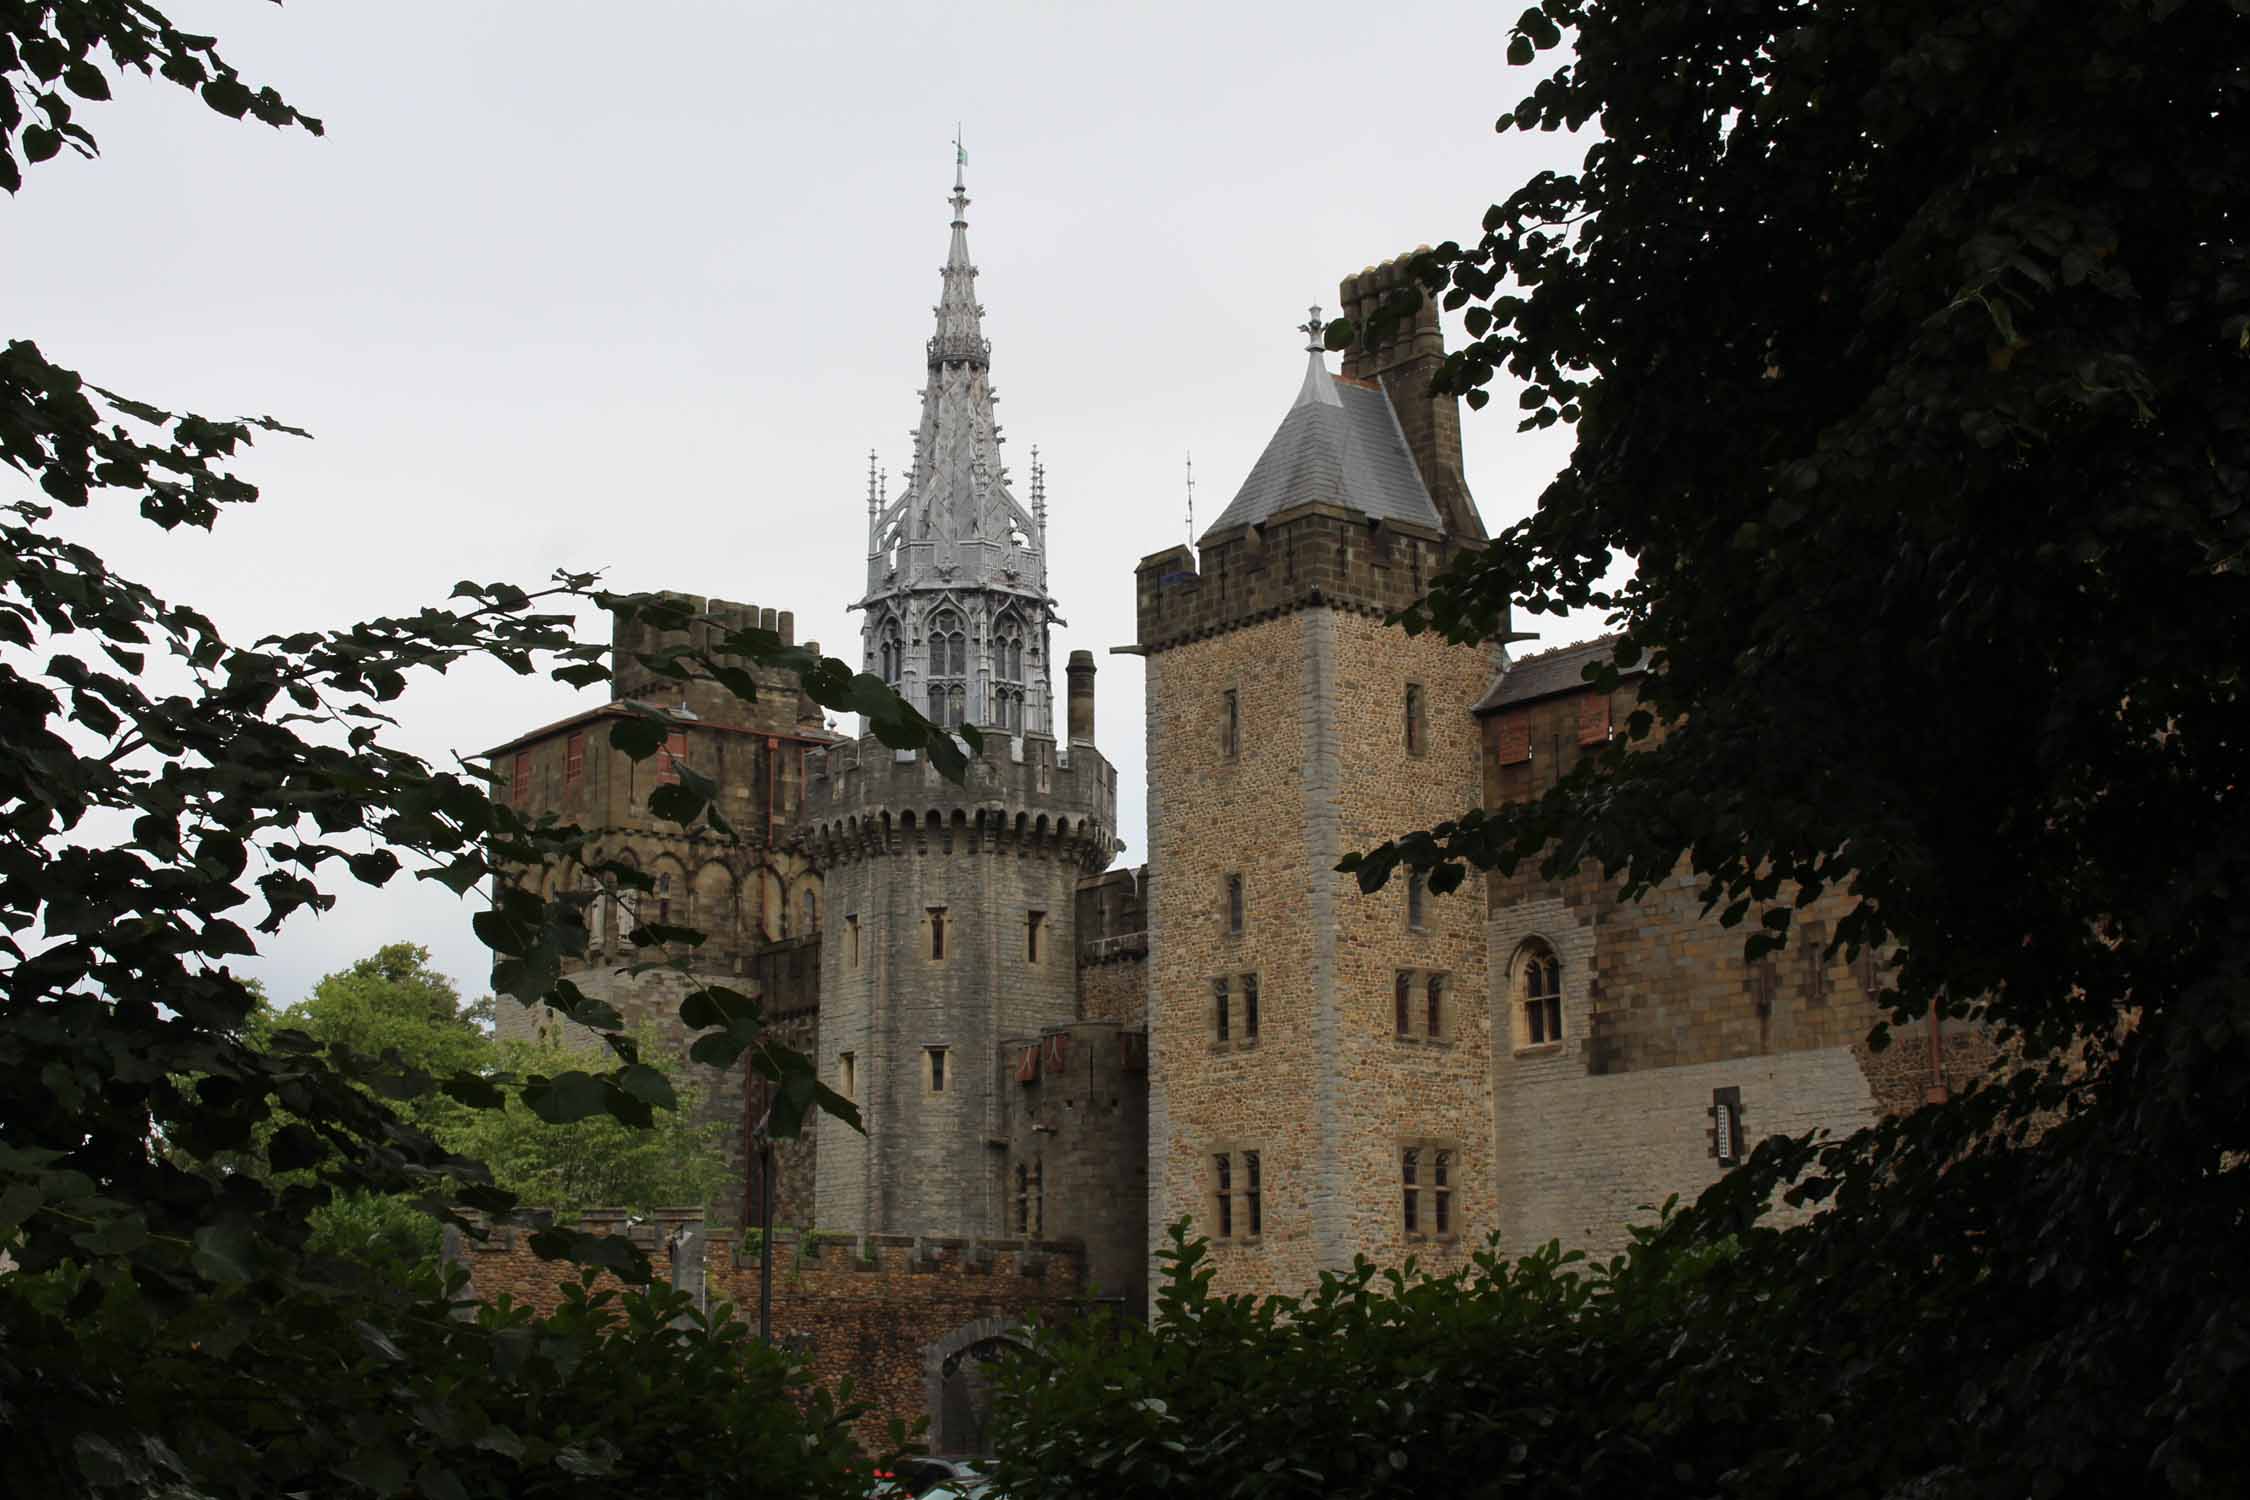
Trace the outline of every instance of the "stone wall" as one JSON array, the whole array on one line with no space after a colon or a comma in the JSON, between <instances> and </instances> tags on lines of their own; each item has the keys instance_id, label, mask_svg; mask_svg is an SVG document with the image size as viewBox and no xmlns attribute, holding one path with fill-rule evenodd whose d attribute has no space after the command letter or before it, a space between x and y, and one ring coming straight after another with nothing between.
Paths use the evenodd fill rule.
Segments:
<instances>
[{"instance_id":1,"label":"stone wall","mask_svg":"<svg viewBox=\"0 0 2250 1500\"><path fill-rule=\"evenodd\" d=\"M1182 1214L1214 1234L1219 1157L1227 1157L1237 1226L1212 1252L1218 1291L1297 1291L1358 1254L1452 1264L1490 1228L1493 1175L1482 904L1473 894L1423 895L1421 925L1409 926L1404 880L1369 898L1333 867L1344 852L1457 815L1477 800L1478 729L1467 711L1493 675L1487 654L1386 628L1370 611L1306 607L1179 639L1148 653L1150 815L1151 1251ZM1410 1241L1402 1219L1402 1151L1447 1152L1448 1234L1436 1237L1430 1200ZM1424 743L1406 747L1404 689L1411 681L1422 693ZM1259 1233L1249 1234L1243 1198L1249 1152L1259 1163ZM1259 1034L1247 1036L1239 989L1246 974L1259 980ZM1231 755L1223 741L1223 694L1234 692L1241 733ZM1410 1025L1402 1038L1395 1027L1395 981L1410 976ZM1441 1024L1434 1040L1427 1031L1427 982L1441 981ZM1230 984L1230 1034L1217 1034L1215 982ZM1242 929L1233 931L1228 880L1241 879ZM1169 609L1144 610L1144 632L1169 628Z\"/></svg>"},{"instance_id":2,"label":"stone wall","mask_svg":"<svg viewBox=\"0 0 2250 1500\"><path fill-rule=\"evenodd\" d=\"M1146 1031L1107 1020L1087 1020L1004 1041L1000 1057L1002 1128L1006 1138L1001 1233L1076 1241L1084 1246L1087 1286L1122 1298L1124 1306L1138 1316L1146 1307L1148 1170Z\"/></svg>"},{"instance_id":3,"label":"stone wall","mask_svg":"<svg viewBox=\"0 0 2250 1500\"><path fill-rule=\"evenodd\" d=\"M613 626L612 685L619 699L531 731L487 752L499 777L495 793L532 816L549 815L594 833L587 862L621 861L652 877L656 889L641 893L611 889L577 866L520 871L517 882L547 897L580 892L587 904L589 954L564 966L570 976L618 968L658 954L634 947L627 935L640 923L695 927L706 937L691 953L700 972L741 977L765 944L818 931L822 919L820 880L803 856L787 846L790 826L801 803L807 754L831 742L818 707L802 694L794 674L747 667L760 692L746 699L705 678L674 682L640 664L638 656L694 643L708 647L717 627L706 623L681 632L653 632L644 623L619 621ZM713 781L731 836L706 825L685 828L647 813L648 796L675 776L675 762ZM611 746L610 731L633 711L624 699L675 712L668 746L638 762ZM794 637L788 613L677 593L668 597L724 622ZM662 1021L663 996L612 976L598 981L605 996L633 1021ZM530 1039L556 1027L556 1017L543 1008L504 1007L498 1020L501 1037Z\"/></svg>"},{"instance_id":4,"label":"stone wall","mask_svg":"<svg viewBox=\"0 0 2250 1500\"><path fill-rule=\"evenodd\" d=\"M1624 1246L1628 1222L1647 1219L1671 1195L1690 1201L1733 1163L1721 1160L1714 1127L1721 1101L1736 1120L1744 1152L1768 1135L1825 1130L1842 1136L1888 1113L1918 1108L1936 1084L1955 1089L1988 1066L1994 1054L1979 1032L1958 1022L1947 1026L1937 1073L1930 1068L1927 1024L1901 1027L1883 1054L1866 1047L1887 973L1876 953L1828 956L1823 950L1853 898L1833 889L1795 914L1788 948L1753 965L1742 954L1758 913L1732 929L1703 912L1698 880L1684 865L1629 905L1592 864L1550 881L1532 864L1489 879L1488 975L1494 1022L1494 1123L1504 1150L1498 1182L1499 1225L1505 1249L1519 1253L1551 1239L1601 1254ZM1495 806L1531 799L1622 730L1638 699L1631 679L1607 695L1581 684L1503 705L1484 718L1486 797ZM1520 960L1533 944L1559 961L1562 1036L1532 1037Z\"/></svg>"},{"instance_id":5,"label":"stone wall","mask_svg":"<svg viewBox=\"0 0 2250 1500\"><path fill-rule=\"evenodd\" d=\"M848 1376L857 1398L875 1408L857 1427L861 1443L870 1453L884 1452L889 1421L931 1419L927 1443L935 1452L973 1449L976 1432L963 1432L959 1397L978 1398L975 1354L1003 1341L1028 1318L1067 1319L1083 1305L1083 1253L1074 1242L1015 1239L971 1240L878 1235L862 1238L786 1232L775 1235L772 1304L774 1337L804 1354L816 1379L833 1390ZM741 1247L731 1235L703 1236L693 1214L668 1213L631 1226L617 1214L588 1215L582 1226L599 1233L630 1233L659 1271L712 1306L729 1301L754 1330L759 1308L760 1255L755 1240ZM473 1294L551 1311L574 1270L532 1256L524 1233L501 1230L482 1243L455 1237L448 1252L469 1267ZM981 1426L981 1411L966 1425Z\"/></svg>"},{"instance_id":6,"label":"stone wall","mask_svg":"<svg viewBox=\"0 0 2250 1500\"><path fill-rule=\"evenodd\" d=\"M826 874L833 940L825 946L818 1055L825 1078L860 1104L866 1134L847 1139L832 1131L822 1158L817 1221L824 1228L991 1236L1002 1224L1004 1157L997 1072L1001 1040L1076 1020L1079 1011L1076 920L1080 879L1101 869L1114 854L1115 773L1090 745L1073 746L1066 762L1048 738L989 736L963 784L945 780L924 759L893 752L871 738L816 760L804 838Z\"/></svg>"},{"instance_id":7,"label":"stone wall","mask_svg":"<svg viewBox=\"0 0 2250 1500\"><path fill-rule=\"evenodd\" d=\"M1145 1027L1148 941L1146 909L1148 866L1115 870L1081 880L1077 897L1078 1019L1116 1021L1133 1028Z\"/></svg>"}]
</instances>

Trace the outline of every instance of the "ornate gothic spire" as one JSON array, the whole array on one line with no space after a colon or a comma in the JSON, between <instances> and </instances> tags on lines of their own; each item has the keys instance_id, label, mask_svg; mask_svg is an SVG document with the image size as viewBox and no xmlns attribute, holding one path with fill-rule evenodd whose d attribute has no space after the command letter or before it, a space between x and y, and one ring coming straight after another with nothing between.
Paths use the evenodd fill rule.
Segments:
<instances>
[{"instance_id":1,"label":"ornate gothic spire","mask_svg":"<svg viewBox=\"0 0 2250 1500\"><path fill-rule=\"evenodd\" d=\"M896 683L933 715L1035 733L1049 733L1051 695L1046 646L1047 628L1057 620L1045 586L1044 466L1033 468L1033 512L1015 501L998 450L1002 440L989 373L991 345L984 336L966 235L965 152L957 141L950 241L927 359L912 460L897 497L883 500L870 515L868 592L859 603L867 610L867 667Z\"/></svg>"}]
</instances>

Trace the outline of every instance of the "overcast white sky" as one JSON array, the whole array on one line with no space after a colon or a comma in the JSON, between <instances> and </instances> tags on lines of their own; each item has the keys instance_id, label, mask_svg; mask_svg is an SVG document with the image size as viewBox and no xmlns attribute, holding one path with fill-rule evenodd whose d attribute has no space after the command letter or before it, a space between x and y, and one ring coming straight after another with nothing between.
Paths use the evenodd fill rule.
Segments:
<instances>
[{"instance_id":1,"label":"overcast white sky","mask_svg":"<svg viewBox=\"0 0 2250 1500\"><path fill-rule=\"evenodd\" d=\"M271 411L316 440L267 439L246 467L266 496L207 535L161 537L117 507L74 523L125 572L211 614L235 640L439 602L458 577L535 584L556 567L603 568L618 588L674 588L795 610L800 636L856 661L867 450L903 469L945 241L954 123L966 134L971 235L1018 497L1037 443L1049 473L1051 584L1068 624L1054 648L1097 653L1101 747L1119 767L1124 862L1145 858L1140 663L1107 650L1133 640L1132 563L1183 538L1182 456L1193 451L1202 522L1223 509L1297 391L1306 305L1333 306L1340 276L1420 243L1473 236L1485 206L1540 167L1573 168L1580 146L1555 136L1492 133L1529 78L1496 65L1506 20L1488 5L1126 5L611 3L393 0L377 5L178 0L175 20L217 34L237 67L327 122L326 139L222 119L173 87L131 79L84 115L105 155L38 166L8 212L12 309L0 331L137 398L221 416ZM423 942L469 995L486 987L467 907L432 883L401 880L380 894L349 886L332 914L294 923L250 966L283 1003L387 940ZM406 744L436 758L476 751L580 705L571 689L493 669L417 683L400 706ZM1468 476L1493 529L1523 515L1567 451L1559 435L1518 436L1507 394L1465 421Z\"/></svg>"}]
</instances>

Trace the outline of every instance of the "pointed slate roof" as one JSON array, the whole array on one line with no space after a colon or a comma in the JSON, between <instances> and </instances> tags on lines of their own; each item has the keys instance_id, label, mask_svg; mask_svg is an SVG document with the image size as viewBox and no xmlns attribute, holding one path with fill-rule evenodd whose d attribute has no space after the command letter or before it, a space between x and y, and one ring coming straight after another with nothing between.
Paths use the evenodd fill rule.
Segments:
<instances>
[{"instance_id":1,"label":"pointed slate roof","mask_svg":"<svg viewBox=\"0 0 2250 1500\"><path fill-rule=\"evenodd\" d=\"M1314 310L1308 368L1298 396L1231 503L1204 533L1204 539L1228 529L1265 520L1276 513L1305 503L1320 502L1349 507L1373 519L1405 522L1442 530L1440 514L1427 490L1385 391L1329 375L1318 342L1318 309Z\"/></svg>"}]
</instances>

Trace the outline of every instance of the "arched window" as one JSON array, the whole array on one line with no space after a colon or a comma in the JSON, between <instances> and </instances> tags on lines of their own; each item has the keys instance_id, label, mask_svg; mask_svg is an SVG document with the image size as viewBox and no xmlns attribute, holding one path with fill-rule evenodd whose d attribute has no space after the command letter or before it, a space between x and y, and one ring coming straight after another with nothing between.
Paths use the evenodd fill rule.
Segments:
<instances>
[{"instance_id":1,"label":"arched window","mask_svg":"<svg viewBox=\"0 0 2250 1500\"><path fill-rule=\"evenodd\" d=\"M957 728L964 722L967 703L966 686L967 646L962 617L953 609L943 609L931 617L928 630L930 683L928 697L930 718L946 728Z\"/></svg>"},{"instance_id":2,"label":"arched window","mask_svg":"<svg viewBox=\"0 0 2250 1500\"><path fill-rule=\"evenodd\" d=\"M1023 679L1023 628L1019 618L1011 613L1004 614L995 622L993 638L993 664L996 677L1009 683L1020 683Z\"/></svg>"},{"instance_id":3,"label":"arched window","mask_svg":"<svg viewBox=\"0 0 2250 1500\"><path fill-rule=\"evenodd\" d=\"M1563 1031L1559 959L1545 943L1535 939L1526 943L1518 952L1512 977L1516 1016L1516 1045L1520 1047L1545 1045L1562 1041Z\"/></svg>"},{"instance_id":4,"label":"arched window","mask_svg":"<svg viewBox=\"0 0 2250 1500\"><path fill-rule=\"evenodd\" d=\"M878 660L880 676L885 683L895 685L899 680L903 662L903 650L898 622L894 618L885 620L879 629Z\"/></svg>"},{"instance_id":5,"label":"arched window","mask_svg":"<svg viewBox=\"0 0 2250 1500\"><path fill-rule=\"evenodd\" d=\"M939 613L932 621L930 637L932 675L961 676L966 673L966 638L960 617L948 609Z\"/></svg>"}]
</instances>

